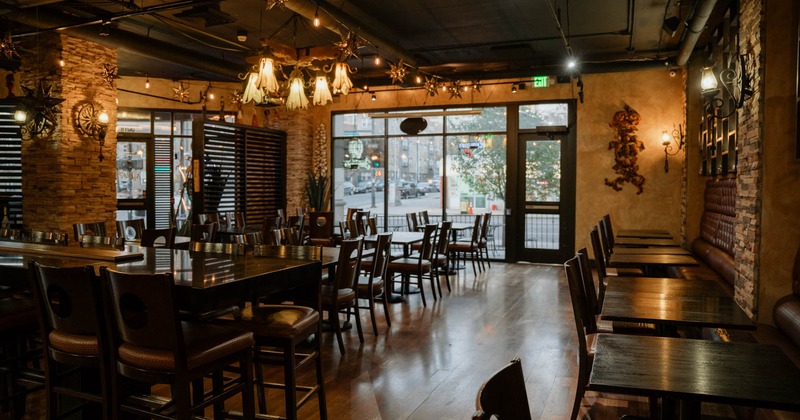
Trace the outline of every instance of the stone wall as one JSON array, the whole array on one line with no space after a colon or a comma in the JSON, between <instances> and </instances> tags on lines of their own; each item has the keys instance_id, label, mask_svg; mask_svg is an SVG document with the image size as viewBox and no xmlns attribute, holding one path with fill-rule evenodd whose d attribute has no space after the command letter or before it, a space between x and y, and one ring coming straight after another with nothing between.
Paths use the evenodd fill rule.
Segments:
<instances>
[{"instance_id":1,"label":"stone wall","mask_svg":"<svg viewBox=\"0 0 800 420\"><path fill-rule=\"evenodd\" d=\"M74 223L105 222L109 233L113 235L116 206L115 169L116 141L115 127L116 115L116 89L103 81L101 75L104 63L116 68L117 51L101 45L59 34L40 36L38 54L24 59L20 71L22 85L35 88L40 80L52 87L51 96L66 99L60 104L59 125L49 139L23 140L23 204L25 229L67 232L72 238ZM100 147L98 141L81 136L75 127L76 113L79 107L86 102L93 102L97 108L108 112L110 119L103 149L104 160L99 160ZM58 65L59 56L66 62L63 68Z\"/></svg>"},{"instance_id":2,"label":"stone wall","mask_svg":"<svg viewBox=\"0 0 800 420\"><path fill-rule=\"evenodd\" d=\"M740 4L739 52L750 56L753 95L738 113L737 139L738 143L735 249L737 274L735 285L735 298L741 307L751 316L755 316L758 306L756 290L759 279L759 254L761 245L762 169L763 130L764 107L761 94L763 87L763 68L762 41L765 29L763 11L763 0L743 0Z\"/></svg>"},{"instance_id":3,"label":"stone wall","mask_svg":"<svg viewBox=\"0 0 800 420\"><path fill-rule=\"evenodd\" d=\"M306 179L312 168L313 142L314 130L310 110L289 111L284 108L273 108L268 111L266 126L273 129L285 131L287 135L287 145L286 149L287 159L287 170L286 187L287 201L286 206L287 214L294 214L294 210L298 207L308 207L308 200L306 189Z\"/></svg>"}]
</instances>

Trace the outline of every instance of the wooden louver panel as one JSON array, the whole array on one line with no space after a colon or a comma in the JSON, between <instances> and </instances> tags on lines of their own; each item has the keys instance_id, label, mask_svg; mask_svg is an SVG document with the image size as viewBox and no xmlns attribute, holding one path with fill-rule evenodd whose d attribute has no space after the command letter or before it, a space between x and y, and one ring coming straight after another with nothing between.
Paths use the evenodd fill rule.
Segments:
<instances>
[{"instance_id":1,"label":"wooden louver panel","mask_svg":"<svg viewBox=\"0 0 800 420\"><path fill-rule=\"evenodd\" d=\"M261 224L266 216L275 214L277 210L284 207L286 199L285 186L285 142L286 136L284 132L241 125L200 120L195 122L193 144L193 159L202 159L201 163L202 191L196 199L200 199L204 213L244 211L247 224Z\"/></svg>"},{"instance_id":2,"label":"wooden louver panel","mask_svg":"<svg viewBox=\"0 0 800 420\"><path fill-rule=\"evenodd\" d=\"M0 103L0 203L7 203L9 207L9 220L12 226L22 226L23 221L22 204L22 152L20 128L14 120L15 103ZM2 209L0 209L0 219L2 219Z\"/></svg>"}]
</instances>

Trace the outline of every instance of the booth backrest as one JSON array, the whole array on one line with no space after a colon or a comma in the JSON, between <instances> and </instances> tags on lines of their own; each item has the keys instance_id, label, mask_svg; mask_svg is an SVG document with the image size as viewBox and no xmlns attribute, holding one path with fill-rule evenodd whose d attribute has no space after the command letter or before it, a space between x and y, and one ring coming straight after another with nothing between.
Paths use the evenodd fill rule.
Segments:
<instances>
[{"instance_id":1,"label":"booth backrest","mask_svg":"<svg viewBox=\"0 0 800 420\"><path fill-rule=\"evenodd\" d=\"M736 183L735 179L724 179L720 180L707 180L704 197L704 210L701 217L700 238L714 247L719 248L732 257L734 256L735 231L735 209Z\"/></svg>"},{"instance_id":2,"label":"booth backrest","mask_svg":"<svg viewBox=\"0 0 800 420\"><path fill-rule=\"evenodd\" d=\"M794 262L792 274L792 294L785 296L777 301L773 309L773 319L776 327L792 341L800 349L800 250L798 250Z\"/></svg>"}]
</instances>

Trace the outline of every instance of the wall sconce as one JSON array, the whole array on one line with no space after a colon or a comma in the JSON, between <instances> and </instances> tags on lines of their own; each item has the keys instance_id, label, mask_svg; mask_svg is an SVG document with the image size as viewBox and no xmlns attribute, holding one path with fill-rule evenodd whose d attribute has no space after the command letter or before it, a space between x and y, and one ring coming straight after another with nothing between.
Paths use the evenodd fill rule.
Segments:
<instances>
[{"instance_id":1,"label":"wall sconce","mask_svg":"<svg viewBox=\"0 0 800 420\"><path fill-rule=\"evenodd\" d=\"M665 130L662 131L662 145L664 146L665 158L665 164L664 168L666 174L669 170L669 165L668 156L674 156L682 150L685 144L685 134L680 123L677 129L674 128L670 134ZM673 147L673 140L674 142L677 147Z\"/></svg>"},{"instance_id":2,"label":"wall sconce","mask_svg":"<svg viewBox=\"0 0 800 420\"><path fill-rule=\"evenodd\" d=\"M726 118L730 116L737 110L742 108L745 100L749 98L753 92L750 85L751 75L747 73L747 57L740 54L733 62L731 67L721 70L717 76L711 67L703 67L701 75L701 85L703 97L709 99L705 106L706 113L713 118ZM726 114L725 109L726 100L722 98L717 97L722 90L718 87L721 83L729 99L732 103L731 109Z\"/></svg>"},{"instance_id":3,"label":"wall sconce","mask_svg":"<svg viewBox=\"0 0 800 420\"><path fill-rule=\"evenodd\" d=\"M75 125L80 134L92 140L98 141L100 148L99 161L103 161L104 158L102 148L104 145L109 119L108 113L104 110L100 110L96 109L94 103L90 102L86 102L78 107L76 114Z\"/></svg>"}]
</instances>

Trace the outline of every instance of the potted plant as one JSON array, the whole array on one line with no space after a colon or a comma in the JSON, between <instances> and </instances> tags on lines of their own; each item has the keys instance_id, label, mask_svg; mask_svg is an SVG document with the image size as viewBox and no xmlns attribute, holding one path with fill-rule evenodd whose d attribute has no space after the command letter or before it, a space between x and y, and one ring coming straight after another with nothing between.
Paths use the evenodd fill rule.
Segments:
<instances>
[{"instance_id":1,"label":"potted plant","mask_svg":"<svg viewBox=\"0 0 800 420\"><path fill-rule=\"evenodd\" d=\"M328 202L327 198L328 186L328 182L329 180L327 175L323 174L316 175L310 172L308 175L306 185L306 189L308 196L309 206L317 211L323 211L327 210Z\"/></svg>"}]
</instances>

